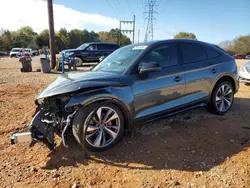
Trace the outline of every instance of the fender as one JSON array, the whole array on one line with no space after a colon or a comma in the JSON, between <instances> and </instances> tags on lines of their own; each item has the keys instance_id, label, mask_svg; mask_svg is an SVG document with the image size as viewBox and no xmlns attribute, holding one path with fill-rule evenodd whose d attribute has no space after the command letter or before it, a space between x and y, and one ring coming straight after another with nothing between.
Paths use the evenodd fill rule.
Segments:
<instances>
[{"instance_id":1,"label":"fender","mask_svg":"<svg viewBox=\"0 0 250 188\"><path fill-rule=\"evenodd\" d=\"M213 90L216 84L217 84L220 79L223 79L223 77L229 77L234 81L235 91L236 94L239 88L239 80L237 74L227 73L223 73L218 76L217 77L214 81L212 87L212 89L210 93L209 98L211 97L212 93Z\"/></svg>"},{"instance_id":2,"label":"fender","mask_svg":"<svg viewBox=\"0 0 250 188\"><path fill-rule=\"evenodd\" d=\"M86 106L94 102L106 100L111 100L118 106L119 106L125 115L125 120L127 125L126 128L131 129L132 127L132 123L134 111L133 102L133 97L130 86L120 86L118 87L107 87L95 89L88 91L80 93L71 97L71 98L65 107L65 108L69 108L77 105Z\"/></svg>"}]
</instances>

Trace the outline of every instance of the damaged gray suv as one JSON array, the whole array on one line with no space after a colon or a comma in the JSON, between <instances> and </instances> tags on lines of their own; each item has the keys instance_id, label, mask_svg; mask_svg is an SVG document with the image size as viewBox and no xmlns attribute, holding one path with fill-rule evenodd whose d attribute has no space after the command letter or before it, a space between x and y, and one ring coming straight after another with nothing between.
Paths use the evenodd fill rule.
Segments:
<instances>
[{"instance_id":1,"label":"damaged gray suv","mask_svg":"<svg viewBox=\"0 0 250 188\"><path fill-rule=\"evenodd\" d=\"M130 130L139 123L153 120L171 115L198 107L206 106L216 114L221 115L225 114L233 104L234 95L238 90L238 86L237 67L234 58L218 47L214 45L192 40L178 39L180 40L168 40L129 45L119 49L114 52L91 70L86 72L75 72L63 75L59 77L49 86L44 91L39 94L35 100L37 106L37 110L29 127L33 139L42 141L47 143L50 149L54 149L54 132L62 137L63 145L67 146L67 138L74 136L79 144L92 151L102 151L116 144L122 137L126 130Z\"/></svg>"}]
</instances>

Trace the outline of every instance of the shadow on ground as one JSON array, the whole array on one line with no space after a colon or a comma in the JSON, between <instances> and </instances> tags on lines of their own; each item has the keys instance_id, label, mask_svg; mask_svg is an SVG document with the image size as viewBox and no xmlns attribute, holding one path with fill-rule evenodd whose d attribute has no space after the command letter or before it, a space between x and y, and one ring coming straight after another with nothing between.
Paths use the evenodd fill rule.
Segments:
<instances>
[{"instance_id":1,"label":"shadow on ground","mask_svg":"<svg viewBox=\"0 0 250 188\"><path fill-rule=\"evenodd\" d=\"M173 169L191 171L206 171L220 164L229 158L245 150L250 147L250 129L245 129L242 127L250 127L250 120L248 116L250 108L249 99L235 98L235 104L229 113L224 116L212 116L207 112L208 117L204 116L204 110L198 109L193 113L197 118L192 117L188 118L184 117L170 118L143 125L144 130L156 124L160 127L157 132L153 132L147 135L143 135L137 130L127 136L116 146L104 152L90 155L87 159L84 155L84 150L75 145L74 141L70 142L71 147L67 149L60 145L53 151L49 155L50 158L45 167L47 169L54 169L63 166L76 166L78 163L85 164L92 161L122 168L126 168L146 170ZM241 111L248 110L245 115L236 113L240 107Z\"/></svg>"}]
</instances>

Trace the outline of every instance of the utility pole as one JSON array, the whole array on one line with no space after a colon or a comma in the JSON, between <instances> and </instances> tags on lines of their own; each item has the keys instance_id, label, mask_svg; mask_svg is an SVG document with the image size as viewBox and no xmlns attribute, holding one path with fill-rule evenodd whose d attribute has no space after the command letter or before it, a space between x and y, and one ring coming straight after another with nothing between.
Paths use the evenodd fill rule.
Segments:
<instances>
[{"instance_id":1,"label":"utility pole","mask_svg":"<svg viewBox=\"0 0 250 188\"><path fill-rule=\"evenodd\" d=\"M138 44L140 41L140 29L138 29Z\"/></svg>"},{"instance_id":2,"label":"utility pole","mask_svg":"<svg viewBox=\"0 0 250 188\"><path fill-rule=\"evenodd\" d=\"M120 20L119 31L119 37L118 35L119 39L118 38L119 41L119 47L121 44L121 22Z\"/></svg>"},{"instance_id":3,"label":"utility pole","mask_svg":"<svg viewBox=\"0 0 250 188\"><path fill-rule=\"evenodd\" d=\"M133 25L133 43L135 43L135 16L134 14Z\"/></svg>"},{"instance_id":4,"label":"utility pole","mask_svg":"<svg viewBox=\"0 0 250 188\"><path fill-rule=\"evenodd\" d=\"M145 35L145 39L144 40L145 42L150 41L154 40L153 39L153 35L154 29L153 24L153 20L155 20L154 16L155 15L153 14L158 12L154 11L154 7L156 6L156 0L148 0L148 2L146 6L148 7L148 10L145 12L143 12L148 14L147 18L146 16L147 23L147 27Z\"/></svg>"},{"instance_id":5,"label":"utility pole","mask_svg":"<svg viewBox=\"0 0 250 188\"><path fill-rule=\"evenodd\" d=\"M121 34L124 33L133 33L133 44L135 41L135 16L134 14L133 21L127 21L121 20L120 23L120 27L119 25L120 30L119 35L119 45L121 45ZM131 24L133 25L133 29L122 29L122 24L128 24L132 25Z\"/></svg>"},{"instance_id":6,"label":"utility pole","mask_svg":"<svg viewBox=\"0 0 250 188\"><path fill-rule=\"evenodd\" d=\"M52 69L54 69L56 64L55 47L55 37L54 26L53 9L53 0L47 0L48 13L49 29L49 35L50 51L50 65Z\"/></svg>"}]
</instances>

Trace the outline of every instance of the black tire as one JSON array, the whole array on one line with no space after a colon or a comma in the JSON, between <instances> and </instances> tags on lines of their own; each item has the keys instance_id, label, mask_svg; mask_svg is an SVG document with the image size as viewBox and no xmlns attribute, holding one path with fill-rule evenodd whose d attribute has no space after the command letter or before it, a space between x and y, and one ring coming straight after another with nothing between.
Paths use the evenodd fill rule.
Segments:
<instances>
[{"instance_id":1,"label":"black tire","mask_svg":"<svg viewBox=\"0 0 250 188\"><path fill-rule=\"evenodd\" d=\"M100 104L94 103L80 109L75 116L73 123L72 130L74 136L77 141L80 145L80 146L85 147L88 151L97 152L103 151L111 147L112 147L119 142L122 138L124 130L124 119L123 114L120 109L114 104L113 104L109 101L106 101L102 102L98 103ZM95 112L101 107L108 107L112 109L118 114L120 121L120 128L118 132L116 137L109 145L101 147L95 147L90 144L85 138L86 133L88 128L85 122L91 113Z\"/></svg>"},{"instance_id":2,"label":"black tire","mask_svg":"<svg viewBox=\"0 0 250 188\"><path fill-rule=\"evenodd\" d=\"M227 113L230 109L233 104L234 98L234 92L235 94L234 88L232 83L228 81L222 81L218 83L217 83L214 88L213 91L211 98L211 100L209 104L208 105L208 109L215 114L219 115L223 115ZM216 96L218 92L218 90L224 85L229 86L231 88L232 92L232 97L231 95L232 99L231 104L226 110L222 111L219 110L216 104Z\"/></svg>"},{"instance_id":3,"label":"black tire","mask_svg":"<svg viewBox=\"0 0 250 188\"><path fill-rule=\"evenodd\" d=\"M82 66L83 62L83 60L79 57L75 57L76 65L78 67Z\"/></svg>"}]
</instances>

